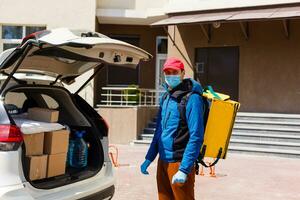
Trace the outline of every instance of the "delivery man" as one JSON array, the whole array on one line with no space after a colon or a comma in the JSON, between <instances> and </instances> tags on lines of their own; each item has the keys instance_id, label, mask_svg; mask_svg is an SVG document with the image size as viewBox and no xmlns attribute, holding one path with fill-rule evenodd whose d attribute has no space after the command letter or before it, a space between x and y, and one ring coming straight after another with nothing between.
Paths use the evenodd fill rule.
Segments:
<instances>
[{"instance_id":1,"label":"delivery man","mask_svg":"<svg viewBox=\"0 0 300 200\"><path fill-rule=\"evenodd\" d=\"M173 58L166 59L163 69L166 83L163 85L166 91L165 95L161 98L160 107L158 114L155 134L144 161L141 167L142 174L149 174L147 169L159 152L159 157L157 169L157 183L159 200L190 200L194 199L195 166L195 162L199 154L203 141L204 130L203 119L203 104L201 95L202 91L201 85L197 82L191 79L184 79L185 70L184 65L179 59ZM190 95L185 105L185 116L181 116L178 107L181 100L186 94Z\"/></svg>"}]
</instances>

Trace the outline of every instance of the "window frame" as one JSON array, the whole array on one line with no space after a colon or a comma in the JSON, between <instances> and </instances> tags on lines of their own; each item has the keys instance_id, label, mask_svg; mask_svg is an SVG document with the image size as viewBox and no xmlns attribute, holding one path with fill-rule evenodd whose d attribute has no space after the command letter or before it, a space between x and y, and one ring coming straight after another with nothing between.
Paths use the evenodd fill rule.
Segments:
<instances>
[{"instance_id":1,"label":"window frame","mask_svg":"<svg viewBox=\"0 0 300 200\"><path fill-rule=\"evenodd\" d=\"M166 36L156 36L156 55L167 55L168 53L168 44L169 40L168 42L168 37ZM162 39L166 39L167 41L167 53L159 53L158 50L159 40L161 40Z\"/></svg>"}]
</instances>

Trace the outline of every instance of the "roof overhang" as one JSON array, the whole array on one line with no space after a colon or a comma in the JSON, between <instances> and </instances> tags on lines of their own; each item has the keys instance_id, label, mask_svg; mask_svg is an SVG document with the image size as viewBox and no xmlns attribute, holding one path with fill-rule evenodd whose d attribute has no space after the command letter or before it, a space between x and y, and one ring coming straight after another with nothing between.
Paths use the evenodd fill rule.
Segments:
<instances>
[{"instance_id":1,"label":"roof overhang","mask_svg":"<svg viewBox=\"0 0 300 200\"><path fill-rule=\"evenodd\" d=\"M261 8L251 8L239 10L221 10L223 11L218 10L206 12L199 12L196 14L185 14L169 16L169 18L158 21L150 25L157 26L179 25L182 24L192 24L197 23L201 24L217 22L224 23L224 22L245 21L266 20L279 19L300 18L300 5L296 5L294 6L283 7Z\"/></svg>"},{"instance_id":2,"label":"roof overhang","mask_svg":"<svg viewBox=\"0 0 300 200\"><path fill-rule=\"evenodd\" d=\"M276 6L278 7L284 5L291 4L300 3L300 1L298 0L250 0L246 1L236 0L183 0L185 1L179 0L171 0L165 7L165 11L167 14L171 14L188 12L203 11L227 9L240 9L254 7L265 7Z\"/></svg>"},{"instance_id":3,"label":"roof overhang","mask_svg":"<svg viewBox=\"0 0 300 200\"><path fill-rule=\"evenodd\" d=\"M114 24L135 25L149 25L159 20L166 19L167 15L165 14L163 9L149 9L145 10L127 9L97 9L96 12L96 16L98 20L99 24Z\"/></svg>"}]
</instances>

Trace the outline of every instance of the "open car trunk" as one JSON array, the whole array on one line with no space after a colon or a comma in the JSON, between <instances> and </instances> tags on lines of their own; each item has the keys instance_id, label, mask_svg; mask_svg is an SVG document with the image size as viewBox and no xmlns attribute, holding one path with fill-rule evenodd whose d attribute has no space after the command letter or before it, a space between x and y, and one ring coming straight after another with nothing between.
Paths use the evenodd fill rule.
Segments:
<instances>
[{"instance_id":1,"label":"open car trunk","mask_svg":"<svg viewBox=\"0 0 300 200\"><path fill-rule=\"evenodd\" d=\"M62 28L60 29L48 30L35 33L24 38L21 45L14 49L7 50L0 55L0 73L7 76L0 88L0 98L5 97L6 106L12 109L21 110L24 114L30 106L55 109L60 112L58 123L67 126L71 131L71 138L76 130L84 130L88 133L83 138L89 144L88 155L88 167L79 170L68 167L65 174L51 178L34 181L30 181L26 172L27 170L24 161L26 149L23 145L23 156L22 154L23 169L26 178L34 187L47 189L69 184L85 179L94 175L102 168L104 161L104 152L101 143L101 138L107 136L107 127L101 117L83 100L77 94L90 79L79 88L75 94L70 94L65 88L53 86L58 83L72 84L77 77L90 70L95 69L95 73L91 78L105 66L110 65L118 65L124 67L136 68L140 61L146 61L152 58L149 53L139 48L127 43L109 38L100 34L92 33L78 35L68 29ZM55 79L49 86L33 85L29 85L25 82L15 77L17 73L35 74L46 75ZM13 88L9 88L8 83L13 79L18 82L19 86ZM11 114L11 122L14 122L14 116ZM23 99L23 102L17 102ZM28 100L33 102L24 102Z\"/></svg>"},{"instance_id":2,"label":"open car trunk","mask_svg":"<svg viewBox=\"0 0 300 200\"><path fill-rule=\"evenodd\" d=\"M30 86L31 85L15 86L6 91L5 96L5 104L10 108L7 108L9 113L16 113L10 115L12 122L17 114L21 115L25 113L28 108L32 107L36 107L54 109L59 111L59 116L58 123L67 127L71 130L70 135L71 139L74 135L75 130L85 130L87 134L83 137L88 146L88 163L87 167L78 169L67 166L66 171L64 175L32 181L29 180L28 173L25 163L25 153L26 149L24 144L22 148L22 159L23 170L26 180L32 184L35 188L48 189L53 188L73 183L93 176L102 169L104 161L104 152L101 143L101 139L105 136L107 136L107 128L100 116L95 113L90 114L94 110L78 96L70 93L65 89L61 87L36 85ZM28 102L34 100L34 102Z\"/></svg>"}]
</instances>

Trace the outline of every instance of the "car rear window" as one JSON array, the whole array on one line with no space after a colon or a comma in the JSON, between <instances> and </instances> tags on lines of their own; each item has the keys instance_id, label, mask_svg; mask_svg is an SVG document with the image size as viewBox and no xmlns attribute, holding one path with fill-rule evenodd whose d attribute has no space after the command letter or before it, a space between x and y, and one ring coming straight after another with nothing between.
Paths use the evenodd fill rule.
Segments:
<instances>
[{"instance_id":1,"label":"car rear window","mask_svg":"<svg viewBox=\"0 0 300 200\"><path fill-rule=\"evenodd\" d=\"M47 105L49 109L58 109L59 105L58 102L51 97L45 94L42 94L42 97Z\"/></svg>"},{"instance_id":2,"label":"car rear window","mask_svg":"<svg viewBox=\"0 0 300 200\"><path fill-rule=\"evenodd\" d=\"M27 99L26 95L24 93L14 92L10 92L6 94L5 99L5 104L12 104L18 107L18 108L22 108L26 99Z\"/></svg>"},{"instance_id":3,"label":"car rear window","mask_svg":"<svg viewBox=\"0 0 300 200\"><path fill-rule=\"evenodd\" d=\"M13 92L9 92L6 94L4 103L7 110L10 114L17 114L26 113L30 107L40 107L40 106L49 108L50 109L58 109L59 105L58 102L48 95L44 94L40 94L41 99L38 96L34 97L30 97L30 95L22 92L15 92L11 91Z\"/></svg>"}]
</instances>

